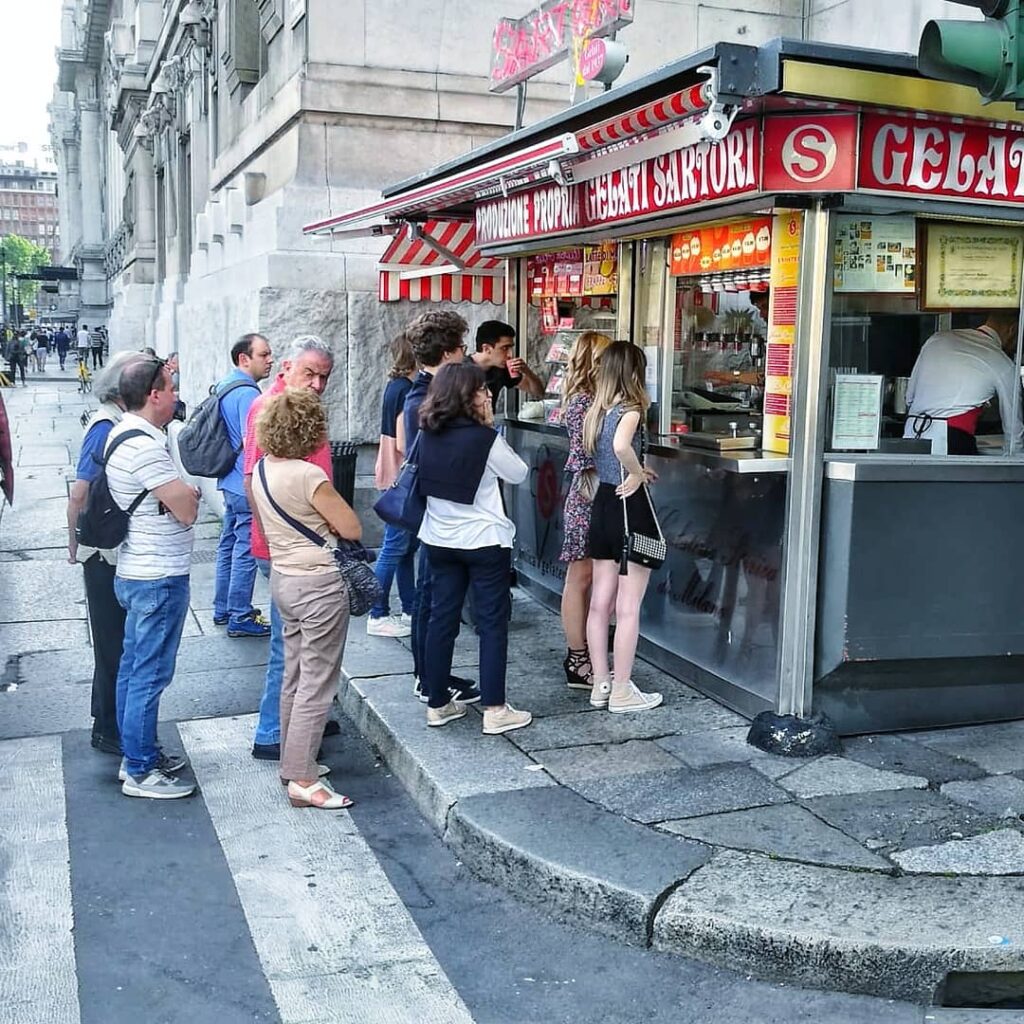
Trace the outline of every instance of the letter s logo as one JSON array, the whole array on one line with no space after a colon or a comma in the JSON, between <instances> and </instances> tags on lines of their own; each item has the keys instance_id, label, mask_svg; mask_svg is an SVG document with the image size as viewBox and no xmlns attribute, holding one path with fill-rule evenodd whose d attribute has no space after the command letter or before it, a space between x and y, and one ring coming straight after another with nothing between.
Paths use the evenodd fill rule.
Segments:
<instances>
[{"instance_id":1,"label":"letter s logo","mask_svg":"<svg viewBox=\"0 0 1024 1024\"><path fill-rule=\"evenodd\" d=\"M801 125L792 131L784 142L781 153L782 165L786 173L794 180L803 184L811 184L826 178L835 168L838 152L837 144L833 134L822 125Z\"/></svg>"}]
</instances>

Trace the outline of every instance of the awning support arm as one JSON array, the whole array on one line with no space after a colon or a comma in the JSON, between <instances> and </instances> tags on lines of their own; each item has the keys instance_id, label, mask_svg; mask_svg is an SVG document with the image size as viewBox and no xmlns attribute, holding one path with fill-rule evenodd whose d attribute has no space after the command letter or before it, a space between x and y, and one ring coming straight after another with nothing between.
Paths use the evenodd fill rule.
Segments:
<instances>
[{"instance_id":1,"label":"awning support arm","mask_svg":"<svg viewBox=\"0 0 1024 1024\"><path fill-rule=\"evenodd\" d=\"M415 239L440 256L460 272L466 271L468 264L452 251L424 232L420 223L412 221L407 221L410 238Z\"/></svg>"}]
</instances>

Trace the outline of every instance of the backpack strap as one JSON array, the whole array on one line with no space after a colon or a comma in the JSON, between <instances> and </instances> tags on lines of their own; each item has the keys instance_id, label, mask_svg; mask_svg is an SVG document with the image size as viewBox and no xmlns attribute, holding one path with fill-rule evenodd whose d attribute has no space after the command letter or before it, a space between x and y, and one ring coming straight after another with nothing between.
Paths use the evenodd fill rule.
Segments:
<instances>
[{"instance_id":1,"label":"backpack strap","mask_svg":"<svg viewBox=\"0 0 1024 1024\"><path fill-rule=\"evenodd\" d=\"M124 442L130 439L141 436L149 436L145 430L135 428L125 432L109 443L102 460L98 460L105 471L110 458L114 451ZM137 510L141 503L149 493L149 489L143 489L141 493L134 499L125 511L130 516Z\"/></svg>"},{"instance_id":2,"label":"backpack strap","mask_svg":"<svg viewBox=\"0 0 1024 1024\"><path fill-rule=\"evenodd\" d=\"M282 520L310 541L320 547L329 547L327 541L312 530L285 512L270 493L266 478L264 463L264 457L257 462L258 473L263 490L273 509Z\"/></svg>"},{"instance_id":3,"label":"backpack strap","mask_svg":"<svg viewBox=\"0 0 1024 1024\"><path fill-rule=\"evenodd\" d=\"M242 387L251 387L263 394L257 384L253 381L233 381L218 392L215 385L211 390L211 394L216 394L218 402L218 411L222 414L220 403L230 392ZM236 450L233 447L236 457L244 450L244 438L245 432L243 428L242 435L242 443Z\"/></svg>"}]
</instances>

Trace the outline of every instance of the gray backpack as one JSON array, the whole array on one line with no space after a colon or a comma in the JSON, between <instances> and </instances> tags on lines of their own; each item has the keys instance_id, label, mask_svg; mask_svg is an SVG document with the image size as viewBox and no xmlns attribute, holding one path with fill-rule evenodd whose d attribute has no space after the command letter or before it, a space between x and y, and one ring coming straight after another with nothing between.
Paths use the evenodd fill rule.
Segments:
<instances>
[{"instance_id":1,"label":"gray backpack","mask_svg":"<svg viewBox=\"0 0 1024 1024\"><path fill-rule=\"evenodd\" d=\"M191 475L219 479L228 474L234 466L241 447L237 449L232 445L226 424L220 410L220 401L232 391L241 387L251 387L259 391L255 382L235 381L225 387L219 392L213 391L195 410L178 437L178 451L184 469Z\"/></svg>"}]
</instances>

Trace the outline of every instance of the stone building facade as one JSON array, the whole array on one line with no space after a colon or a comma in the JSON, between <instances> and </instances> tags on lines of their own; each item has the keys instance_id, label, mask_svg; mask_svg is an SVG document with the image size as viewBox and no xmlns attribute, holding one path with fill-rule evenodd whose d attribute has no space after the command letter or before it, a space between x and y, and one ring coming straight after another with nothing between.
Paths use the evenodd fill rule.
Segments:
<instances>
[{"instance_id":1,"label":"stone building facade","mask_svg":"<svg viewBox=\"0 0 1024 1024\"><path fill-rule=\"evenodd\" d=\"M280 349L296 333L316 332L332 342L338 359L328 395L333 437L373 441L389 337L424 305L378 302L376 265L385 245L380 240L304 238L302 225L374 200L382 186L411 176L507 132L515 119L515 96L489 94L487 80L491 36L499 17L526 13L525 0L132 0L63 0L59 72L52 110L52 136L59 171L62 258L82 271L82 320L107 323L113 347L181 352L183 397L193 403L227 367L230 342L243 331L259 329ZM913 48L925 15L951 5L908 0L897 31L885 32L881 0L747 0L740 9L728 0L638 0L635 20L619 37L632 54L621 82L637 77L666 61L720 39L756 44L780 35ZM530 83L526 124L566 106L570 94L564 64ZM471 323L502 314L502 306L461 304ZM873 2L880 12L870 23L861 19Z\"/></svg>"}]
</instances>

